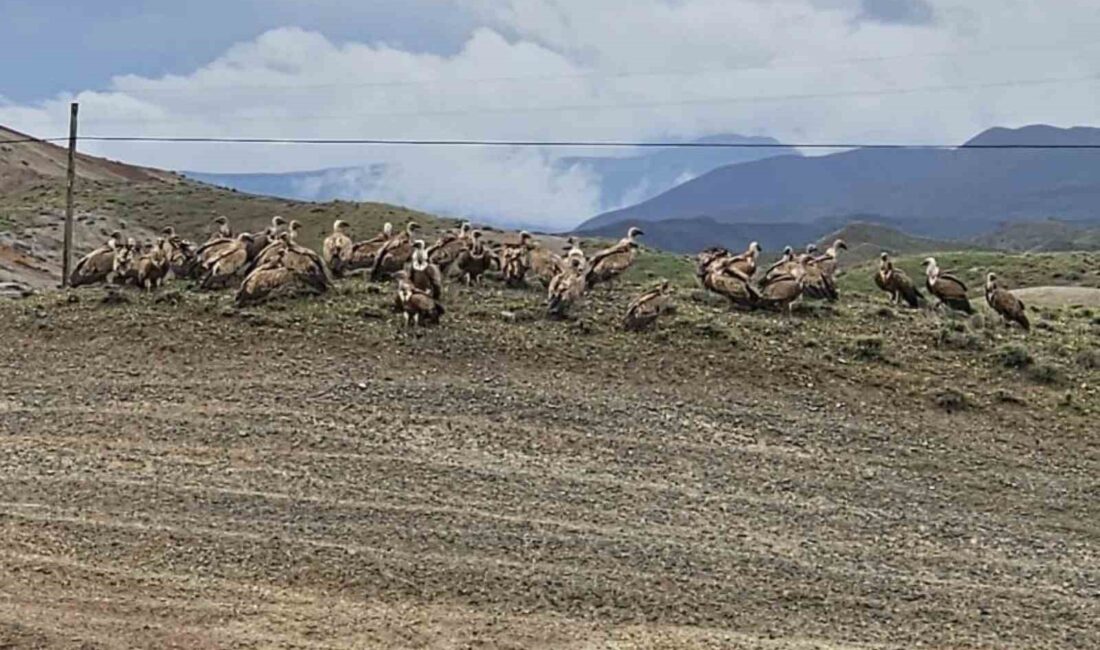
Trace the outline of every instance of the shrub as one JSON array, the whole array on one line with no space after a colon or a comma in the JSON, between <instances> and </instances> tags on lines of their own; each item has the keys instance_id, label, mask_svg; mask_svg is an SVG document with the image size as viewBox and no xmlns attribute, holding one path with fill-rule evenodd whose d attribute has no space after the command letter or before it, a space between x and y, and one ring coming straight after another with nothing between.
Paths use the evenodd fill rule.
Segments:
<instances>
[{"instance_id":1,"label":"shrub","mask_svg":"<svg viewBox=\"0 0 1100 650\"><path fill-rule=\"evenodd\" d=\"M971 404L970 398L964 393L953 388L946 388L933 393L932 398L935 404L949 413L952 413L970 408Z\"/></svg>"},{"instance_id":2,"label":"shrub","mask_svg":"<svg viewBox=\"0 0 1100 650\"><path fill-rule=\"evenodd\" d=\"M960 323L955 326L946 326L940 329L938 333L936 342L938 347L960 350L982 350L986 347L984 341L979 337L967 330L965 326Z\"/></svg>"},{"instance_id":3,"label":"shrub","mask_svg":"<svg viewBox=\"0 0 1100 650\"><path fill-rule=\"evenodd\" d=\"M1064 373L1061 368L1053 364L1042 362L1044 363L1036 363L1030 366L1027 371L1029 378L1037 383L1048 384L1048 385L1059 384L1064 381Z\"/></svg>"},{"instance_id":4,"label":"shrub","mask_svg":"<svg viewBox=\"0 0 1100 650\"><path fill-rule=\"evenodd\" d=\"M1086 370L1095 370L1100 369L1100 350L1093 348L1080 351L1077 355L1076 360L1077 365Z\"/></svg>"},{"instance_id":5,"label":"shrub","mask_svg":"<svg viewBox=\"0 0 1100 650\"><path fill-rule=\"evenodd\" d=\"M994 356L999 363L1007 368L1022 369L1032 365L1034 360L1028 350L1022 346L1018 345L1008 345L997 350Z\"/></svg>"},{"instance_id":6,"label":"shrub","mask_svg":"<svg viewBox=\"0 0 1100 650\"><path fill-rule=\"evenodd\" d=\"M848 346L848 351L855 359L866 361L874 361L883 359L883 341L881 337L874 336L870 337L863 337L857 338L851 346Z\"/></svg>"}]
</instances>

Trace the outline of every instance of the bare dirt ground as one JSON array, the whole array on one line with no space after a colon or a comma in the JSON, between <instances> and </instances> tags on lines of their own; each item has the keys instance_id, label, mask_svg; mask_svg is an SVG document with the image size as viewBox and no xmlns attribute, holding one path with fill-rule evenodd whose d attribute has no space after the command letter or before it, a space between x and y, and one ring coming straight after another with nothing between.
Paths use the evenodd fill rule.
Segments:
<instances>
[{"instance_id":1,"label":"bare dirt ground","mask_svg":"<svg viewBox=\"0 0 1100 650\"><path fill-rule=\"evenodd\" d=\"M334 297L235 312L225 296L201 296L172 289L122 305L100 305L101 289L43 296L0 306L0 507L0 648L603 648L1088 648L1100 646L1100 431L1096 426L1098 373L1084 342L1097 330L1090 314L1053 316L1028 339L1002 327L897 311L859 298L794 317L730 314L682 292L679 311L655 332L627 336L614 326L628 295L600 290L572 323L537 319L538 293L451 288L443 327L407 334L383 308L389 297L349 281ZM1000 346L1019 344L1059 368L1059 377L1040 382L995 360Z\"/></svg>"},{"instance_id":2,"label":"bare dirt ground","mask_svg":"<svg viewBox=\"0 0 1100 650\"><path fill-rule=\"evenodd\" d=\"M1088 287L1075 287L1043 286L1014 290L1013 293L1026 303L1030 305L1053 307L1076 305L1091 307L1100 307L1100 289Z\"/></svg>"}]
</instances>

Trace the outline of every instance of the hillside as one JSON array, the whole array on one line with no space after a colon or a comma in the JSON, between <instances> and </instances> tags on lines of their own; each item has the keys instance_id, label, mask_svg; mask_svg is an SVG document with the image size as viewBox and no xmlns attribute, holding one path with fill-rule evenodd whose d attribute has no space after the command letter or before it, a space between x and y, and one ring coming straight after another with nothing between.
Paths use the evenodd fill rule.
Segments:
<instances>
[{"instance_id":1,"label":"hillside","mask_svg":"<svg viewBox=\"0 0 1100 650\"><path fill-rule=\"evenodd\" d=\"M410 333L388 311L390 291L352 278L323 297L235 311L227 294L195 294L176 285L111 306L98 288L0 302L0 337L10 348L0 359L0 585L0 645L42 648L198 647L590 647L793 649L875 647L1085 648L1100 645L1097 561L1100 384L1096 310L1056 308L1033 311L1033 334L1007 329L984 311L969 319L895 309L855 271L842 277L839 304L801 306L792 318L768 313L737 314L695 289L689 261L647 251L617 287L592 292L571 323L547 321L542 291L448 285L442 325ZM960 257L942 259L971 278L992 267L1011 279L1050 285L1071 269L1096 269L1097 258L1078 255ZM677 308L648 333L623 333L618 322L630 299L660 275L675 279Z\"/></svg>"},{"instance_id":2,"label":"hillside","mask_svg":"<svg viewBox=\"0 0 1100 650\"><path fill-rule=\"evenodd\" d=\"M972 242L977 246L1014 251L1063 251L1100 249L1100 227L1080 222L1075 223L1059 220L1049 219L1041 221L1002 224L997 229L974 238Z\"/></svg>"},{"instance_id":3,"label":"hillside","mask_svg":"<svg viewBox=\"0 0 1100 650\"><path fill-rule=\"evenodd\" d=\"M824 216L869 213L896 221L907 232L936 238L957 239L978 235L1006 222L1055 218L1100 222L1100 150L1020 150L963 148L954 150L882 150L860 149L816 157L783 156L720 168L637 205L597 216L581 225L577 230L591 230L614 222L709 218L724 223L810 223ZM1019 129L994 129L978 135L966 144L1100 144L1100 129L1083 128L1065 129L1038 126Z\"/></svg>"},{"instance_id":4,"label":"hillside","mask_svg":"<svg viewBox=\"0 0 1100 650\"><path fill-rule=\"evenodd\" d=\"M386 220L400 225L411 219L426 227L427 236L443 222L430 215L387 204L338 202L319 204L251 196L189 180L171 172L143 168L83 155L79 156L77 168L78 178L75 192L74 259L100 245L113 230L120 229L138 241L153 237L169 224L184 236L205 240L215 215L228 215L234 229L254 231L264 228L276 214L303 222L303 242L316 247L328 233L335 218L350 222L354 233L366 237L377 233ZM34 289L58 286L61 272L61 244L64 220L66 150L47 142L0 145L0 187L7 188L0 193L0 283L14 282ZM1 134L0 139L12 139Z\"/></svg>"},{"instance_id":5,"label":"hillside","mask_svg":"<svg viewBox=\"0 0 1100 650\"><path fill-rule=\"evenodd\" d=\"M824 250L838 239L843 239L850 249L842 253L841 262L842 266L850 265L869 260L877 260L882 252L887 252L894 256L917 253L958 250L962 246L959 242L912 236L884 225L866 222L853 222L820 238L817 243L820 250Z\"/></svg>"}]
</instances>

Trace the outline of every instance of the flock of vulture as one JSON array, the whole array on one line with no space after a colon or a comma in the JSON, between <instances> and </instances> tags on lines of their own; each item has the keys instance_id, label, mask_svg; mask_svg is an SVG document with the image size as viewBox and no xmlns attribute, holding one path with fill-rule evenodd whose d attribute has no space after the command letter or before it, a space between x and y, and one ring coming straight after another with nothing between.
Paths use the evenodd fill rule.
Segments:
<instances>
[{"instance_id":1,"label":"flock of vulture","mask_svg":"<svg viewBox=\"0 0 1100 650\"><path fill-rule=\"evenodd\" d=\"M74 287L102 282L133 285L149 291L171 277L190 279L203 289L219 289L238 283L236 305L246 307L286 293L325 293L336 279L354 273L369 275L373 282L388 278L396 282L395 307L403 313L407 325L436 323L445 312L442 302L444 277L455 277L468 284L480 284L487 273L495 269L506 286L524 286L531 275L546 288L548 316L563 317L592 287L613 281L636 261L640 228L630 228L623 240L588 257L572 237L561 255L545 247L524 231L510 241L489 244L468 222L444 234L431 246L414 236L419 226L411 221L397 233L388 222L376 237L355 243L347 223L338 219L319 254L297 242L302 224L276 216L262 232L233 234L226 217L215 218L214 230L205 243L197 246L168 227L158 239L140 245L115 231L104 245L80 259L72 273L69 284ZM735 253L723 248L709 248L696 256L696 276L704 288L727 298L737 310L770 309L789 312L799 298L835 301L839 251L848 247L839 239L820 256L814 244L797 256L790 247L754 283L761 247L754 241L745 252ZM973 314L964 282L940 270L934 258L925 259L926 289L945 307ZM630 302L623 324L628 331L649 328L670 305L671 284L665 281ZM919 308L926 300L912 280L883 253L874 281L896 303ZM991 272L985 284L987 303L1008 321L1030 329L1023 302L999 286Z\"/></svg>"}]
</instances>

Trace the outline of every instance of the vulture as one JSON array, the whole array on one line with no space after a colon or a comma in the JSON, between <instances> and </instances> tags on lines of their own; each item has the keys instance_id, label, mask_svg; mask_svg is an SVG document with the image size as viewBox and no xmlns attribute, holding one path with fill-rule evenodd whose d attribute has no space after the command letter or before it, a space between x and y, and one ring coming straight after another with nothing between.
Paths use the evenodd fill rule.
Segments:
<instances>
[{"instance_id":1,"label":"vulture","mask_svg":"<svg viewBox=\"0 0 1100 650\"><path fill-rule=\"evenodd\" d=\"M633 264L637 254L637 246L636 237L645 234L638 227L630 227L626 237L613 246L600 251L591 257L588 263L588 269L585 279L586 285L590 287L603 282L609 282L623 273Z\"/></svg>"},{"instance_id":2,"label":"vulture","mask_svg":"<svg viewBox=\"0 0 1100 650\"><path fill-rule=\"evenodd\" d=\"M640 331L650 328L661 314L669 308L671 289L668 280L663 280L660 285L644 293L629 304L623 323L624 330L632 331Z\"/></svg>"},{"instance_id":3,"label":"vulture","mask_svg":"<svg viewBox=\"0 0 1100 650\"><path fill-rule=\"evenodd\" d=\"M712 247L704 250L696 255L696 277L702 283L713 267L716 267L719 263L729 259L732 255L729 250L722 247Z\"/></svg>"},{"instance_id":4,"label":"vulture","mask_svg":"<svg viewBox=\"0 0 1100 650\"><path fill-rule=\"evenodd\" d=\"M302 226L298 221L292 220L288 225L286 230L282 232L277 236L256 256L250 260L251 263L249 271L266 262L279 257L281 251L288 249L294 242Z\"/></svg>"},{"instance_id":5,"label":"vulture","mask_svg":"<svg viewBox=\"0 0 1100 650\"><path fill-rule=\"evenodd\" d=\"M166 266L165 275L170 274L174 277L182 278L191 276L196 266L195 250L190 242L179 237L171 226L162 229L162 237L158 239L161 257Z\"/></svg>"},{"instance_id":6,"label":"vulture","mask_svg":"<svg viewBox=\"0 0 1100 650\"><path fill-rule=\"evenodd\" d=\"M802 295L805 275L805 268L800 264L794 267L790 273L774 276L766 285L762 287L759 302L761 306L777 309L786 309L789 315L792 311L794 302Z\"/></svg>"},{"instance_id":7,"label":"vulture","mask_svg":"<svg viewBox=\"0 0 1100 650\"><path fill-rule=\"evenodd\" d=\"M772 279L786 275L790 275L792 271L797 264L792 247L786 246L781 257L765 271L761 284L766 286Z\"/></svg>"},{"instance_id":8,"label":"vulture","mask_svg":"<svg viewBox=\"0 0 1100 650\"><path fill-rule=\"evenodd\" d=\"M727 266L732 267L748 278L751 278L755 273L757 266L757 259L762 249L757 241L752 241L745 252L735 256L731 256L723 262Z\"/></svg>"},{"instance_id":9,"label":"vulture","mask_svg":"<svg viewBox=\"0 0 1100 650\"><path fill-rule=\"evenodd\" d=\"M218 216L213 221L214 229L209 236L207 240L208 243L216 240L227 239L232 239L233 235L229 225L228 219L224 216Z\"/></svg>"},{"instance_id":10,"label":"vulture","mask_svg":"<svg viewBox=\"0 0 1100 650\"><path fill-rule=\"evenodd\" d=\"M583 265L587 264L587 259L583 251L580 247L580 243L578 239L572 236L567 239L568 248L566 252L569 258L578 258Z\"/></svg>"},{"instance_id":11,"label":"vulture","mask_svg":"<svg viewBox=\"0 0 1100 650\"><path fill-rule=\"evenodd\" d=\"M748 277L734 267L725 267L720 261L711 267L701 280L705 289L727 298L733 306L739 309L749 310L754 308L760 301L760 292L751 285Z\"/></svg>"},{"instance_id":12,"label":"vulture","mask_svg":"<svg viewBox=\"0 0 1100 650\"><path fill-rule=\"evenodd\" d=\"M444 233L428 250L429 260L438 266L443 273L451 267L470 239L471 229L471 222L463 222L457 232Z\"/></svg>"},{"instance_id":13,"label":"vulture","mask_svg":"<svg viewBox=\"0 0 1100 650\"><path fill-rule=\"evenodd\" d=\"M906 273L901 269L894 267L887 253L883 252L880 257L879 269L874 278L877 286L891 295L891 302L897 304L903 299L911 308L918 308L925 298Z\"/></svg>"},{"instance_id":14,"label":"vulture","mask_svg":"<svg viewBox=\"0 0 1100 650\"><path fill-rule=\"evenodd\" d=\"M147 291L160 286L168 270L168 261L164 258L163 247L163 239L155 244L148 242L143 246L139 254L138 248L123 247L116 252L115 265L116 281L124 284L128 282L132 283L139 288Z\"/></svg>"},{"instance_id":15,"label":"vulture","mask_svg":"<svg viewBox=\"0 0 1100 650\"><path fill-rule=\"evenodd\" d=\"M801 272L800 279L803 294L807 297L813 299L823 299L834 303L839 297L833 279L819 266L817 259L808 254L799 255L798 266Z\"/></svg>"},{"instance_id":16,"label":"vulture","mask_svg":"<svg viewBox=\"0 0 1100 650\"><path fill-rule=\"evenodd\" d=\"M114 283L124 285L129 282L133 282L135 273L133 269L135 256L137 255L137 244L133 238L129 238L126 244L120 246L116 246L112 266L112 278Z\"/></svg>"},{"instance_id":17,"label":"vulture","mask_svg":"<svg viewBox=\"0 0 1100 650\"><path fill-rule=\"evenodd\" d=\"M476 229L471 235L471 239L457 257L454 264L461 274L466 284L469 285L473 282L480 283L481 277L492 265L494 258L492 251L481 242L482 232Z\"/></svg>"},{"instance_id":18,"label":"vulture","mask_svg":"<svg viewBox=\"0 0 1100 650\"><path fill-rule=\"evenodd\" d=\"M274 216L269 227L257 233L252 234L253 239L249 246L248 254L250 261L254 259L279 235L282 226L286 224L285 220L280 216Z\"/></svg>"},{"instance_id":19,"label":"vulture","mask_svg":"<svg viewBox=\"0 0 1100 650\"><path fill-rule=\"evenodd\" d=\"M122 245L122 237L118 231L112 233L105 244L89 253L79 260L70 275L70 287L78 287L84 285L93 284L107 280L113 271L116 250Z\"/></svg>"},{"instance_id":20,"label":"vulture","mask_svg":"<svg viewBox=\"0 0 1100 650\"><path fill-rule=\"evenodd\" d=\"M220 249L219 253L203 262L204 273L200 283L201 289L212 289L219 285L224 286L248 265L248 244L252 237L250 233L241 233L228 245Z\"/></svg>"},{"instance_id":21,"label":"vulture","mask_svg":"<svg viewBox=\"0 0 1100 650\"><path fill-rule=\"evenodd\" d=\"M440 318L445 312L444 307L428 293L416 288L405 271L398 271L393 275L397 280L397 299L402 308L406 327L410 324L417 326L423 324L434 324L439 322Z\"/></svg>"},{"instance_id":22,"label":"vulture","mask_svg":"<svg viewBox=\"0 0 1100 650\"><path fill-rule=\"evenodd\" d=\"M548 288L548 313L551 317L560 318L565 316L569 308L582 297L586 289L586 270L580 259L576 257L568 257L565 269L553 278Z\"/></svg>"},{"instance_id":23,"label":"vulture","mask_svg":"<svg viewBox=\"0 0 1100 650\"><path fill-rule=\"evenodd\" d=\"M406 274L409 282L417 289L429 294L433 300L438 301L442 294L442 273L438 266L431 262L423 240L416 240L413 244L413 251L409 267Z\"/></svg>"},{"instance_id":24,"label":"vulture","mask_svg":"<svg viewBox=\"0 0 1100 650\"><path fill-rule=\"evenodd\" d=\"M335 277L343 277L344 269L350 260L353 247L353 242L349 235L350 226L346 221L338 220L333 223L333 232L324 240L322 251L324 260Z\"/></svg>"},{"instance_id":25,"label":"vulture","mask_svg":"<svg viewBox=\"0 0 1100 650\"><path fill-rule=\"evenodd\" d=\"M814 259L823 274L831 280L835 278L838 265L838 251L842 249L847 251L848 247L844 239L837 239L828 249L827 247L825 254Z\"/></svg>"},{"instance_id":26,"label":"vulture","mask_svg":"<svg viewBox=\"0 0 1100 650\"><path fill-rule=\"evenodd\" d=\"M999 287L995 273L989 272L986 279L985 290L986 300L990 307L1002 316L1006 324L1013 322L1017 323L1026 331L1030 331L1030 323L1025 312L1025 305L1020 299L1009 291Z\"/></svg>"},{"instance_id":27,"label":"vulture","mask_svg":"<svg viewBox=\"0 0 1100 650\"><path fill-rule=\"evenodd\" d=\"M295 272L298 278L320 293L326 292L331 286L332 282L328 270L320 256L312 250L296 243L292 232L282 234L286 245L282 255L282 264ZM293 225L298 222L291 222L291 229L293 232Z\"/></svg>"},{"instance_id":28,"label":"vulture","mask_svg":"<svg viewBox=\"0 0 1100 650\"><path fill-rule=\"evenodd\" d=\"M973 309L967 296L968 289L964 283L953 275L941 272L934 258L930 257L924 260L922 265L926 267L926 286L930 293L938 299L940 304L944 304L952 309L973 315Z\"/></svg>"},{"instance_id":29,"label":"vulture","mask_svg":"<svg viewBox=\"0 0 1100 650\"><path fill-rule=\"evenodd\" d=\"M564 262L560 256L554 253L547 248L536 243L530 251L529 256L530 269L543 285L544 287L548 287L553 278L564 269Z\"/></svg>"},{"instance_id":30,"label":"vulture","mask_svg":"<svg viewBox=\"0 0 1100 650\"><path fill-rule=\"evenodd\" d=\"M378 250L371 268L371 280L379 280L384 274L389 275L403 269L411 258L412 254L413 231L419 229L419 225L414 222L408 222L404 231L391 238Z\"/></svg>"},{"instance_id":31,"label":"vulture","mask_svg":"<svg viewBox=\"0 0 1100 650\"><path fill-rule=\"evenodd\" d=\"M380 233L371 239L355 243L352 247L349 259L344 266L345 273L356 270L372 267L378 252L393 236L393 228L391 223L387 222Z\"/></svg>"},{"instance_id":32,"label":"vulture","mask_svg":"<svg viewBox=\"0 0 1100 650\"><path fill-rule=\"evenodd\" d=\"M507 286L522 286L525 281L527 271L530 266L530 240L531 236L528 232L524 231L520 233L518 244L503 244L501 252L500 260L502 277Z\"/></svg>"},{"instance_id":33,"label":"vulture","mask_svg":"<svg viewBox=\"0 0 1100 650\"><path fill-rule=\"evenodd\" d=\"M259 303L265 300L273 293L295 282L297 275L294 271L286 266L284 258L287 252L285 248L280 250L269 259L255 267L245 278L235 296L235 303L238 307L242 307Z\"/></svg>"}]
</instances>

